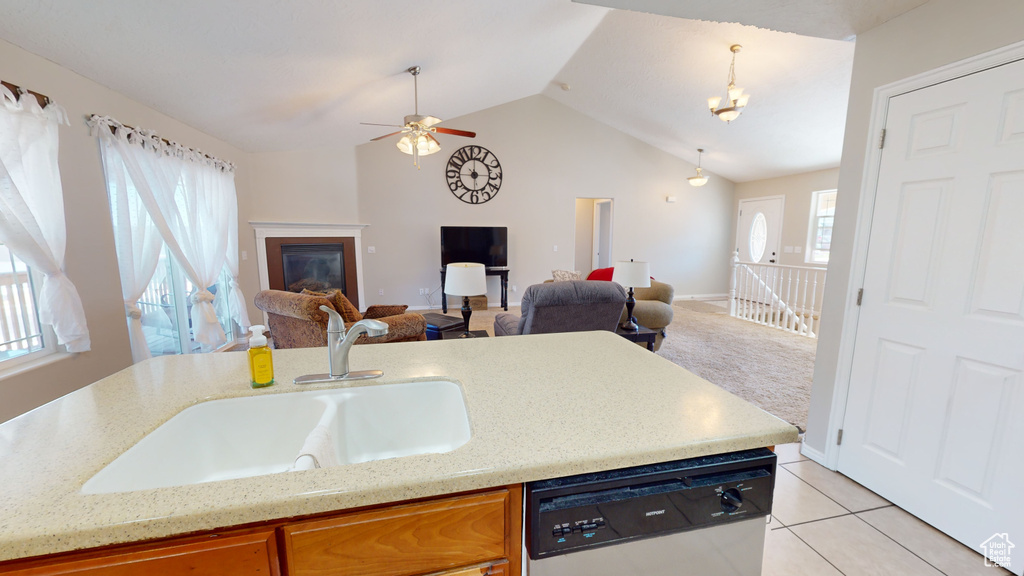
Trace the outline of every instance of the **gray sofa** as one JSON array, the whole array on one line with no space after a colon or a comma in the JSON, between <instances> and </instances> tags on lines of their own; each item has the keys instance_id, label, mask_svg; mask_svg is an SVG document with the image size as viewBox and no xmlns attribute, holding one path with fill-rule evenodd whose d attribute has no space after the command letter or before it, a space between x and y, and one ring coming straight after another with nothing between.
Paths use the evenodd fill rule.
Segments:
<instances>
[{"instance_id":1,"label":"gray sofa","mask_svg":"<svg viewBox=\"0 0 1024 576\"><path fill-rule=\"evenodd\" d=\"M569 281L530 285L524 293L521 302L522 316L500 312L496 317L494 325L494 336L600 330L615 331L626 300L626 292L620 285L610 282Z\"/></svg>"}]
</instances>

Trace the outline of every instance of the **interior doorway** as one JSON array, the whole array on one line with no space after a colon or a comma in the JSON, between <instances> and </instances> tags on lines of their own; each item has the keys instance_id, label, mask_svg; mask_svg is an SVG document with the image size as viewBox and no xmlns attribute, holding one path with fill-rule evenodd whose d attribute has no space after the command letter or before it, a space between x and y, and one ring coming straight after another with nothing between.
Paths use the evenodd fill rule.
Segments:
<instances>
[{"instance_id":1,"label":"interior doorway","mask_svg":"<svg viewBox=\"0 0 1024 576\"><path fill-rule=\"evenodd\" d=\"M613 200L606 198L576 198L575 205L575 235L574 270L580 271L584 277L592 270L612 266L612 224Z\"/></svg>"}]
</instances>

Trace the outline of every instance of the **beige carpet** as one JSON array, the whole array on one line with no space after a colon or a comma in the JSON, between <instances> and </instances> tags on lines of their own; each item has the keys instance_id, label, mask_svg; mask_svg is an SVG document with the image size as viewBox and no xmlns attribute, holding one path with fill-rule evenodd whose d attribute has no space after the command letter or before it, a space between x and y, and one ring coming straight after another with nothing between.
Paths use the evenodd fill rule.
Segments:
<instances>
[{"instance_id":1,"label":"beige carpet","mask_svg":"<svg viewBox=\"0 0 1024 576\"><path fill-rule=\"evenodd\" d=\"M657 354L756 405L770 413L805 430L817 340L729 317L723 306L701 301L679 301L674 306L674 320L667 330L668 335ZM473 311L470 323L472 330L487 330L492 337L494 317L503 310L493 307L487 310ZM462 317L458 309L449 308L448 316ZM519 307L510 307L509 312L519 315Z\"/></svg>"},{"instance_id":2,"label":"beige carpet","mask_svg":"<svg viewBox=\"0 0 1024 576\"><path fill-rule=\"evenodd\" d=\"M724 307L700 301L679 301L674 306L674 318L667 330L668 335L657 354L745 399L772 414L805 430L809 404L817 340L729 317Z\"/></svg>"}]
</instances>

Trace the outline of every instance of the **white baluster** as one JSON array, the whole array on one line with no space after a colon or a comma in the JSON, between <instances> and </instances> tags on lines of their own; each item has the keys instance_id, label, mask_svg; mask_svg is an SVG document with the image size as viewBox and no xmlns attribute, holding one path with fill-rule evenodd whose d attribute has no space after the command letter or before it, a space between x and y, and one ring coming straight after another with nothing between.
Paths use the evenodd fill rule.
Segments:
<instances>
[{"instance_id":1,"label":"white baluster","mask_svg":"<svg viewBox=\"0 0 1024 576\"><path fill-rule=\"evenodd\" d=\"M736 300L737 296L737 270L739 259L738 248L734 253L731 259L731 264L730 287L729 293L730 301L729 314L734 318L737 314L737 304Z\"/></svg>"}]
</instances>

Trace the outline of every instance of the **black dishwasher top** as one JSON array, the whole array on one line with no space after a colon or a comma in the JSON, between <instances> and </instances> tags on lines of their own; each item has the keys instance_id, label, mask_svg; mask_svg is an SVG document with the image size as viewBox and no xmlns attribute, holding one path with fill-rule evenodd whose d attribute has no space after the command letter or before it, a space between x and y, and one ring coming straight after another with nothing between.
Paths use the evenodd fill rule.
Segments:
<instances>
[{"instance_id":1,"label":"black dishwasher top","mask_svg":"<svg viewBox=\"0 0 1024 576\"><path fill-rule=\"evenodd\" d=\"M776 456L769 450L763 448L540 481L526 484L528 546L531 558L535 559L628 540L650 537L766 515L771 512Z\"/></svg>"}]
</instances>

